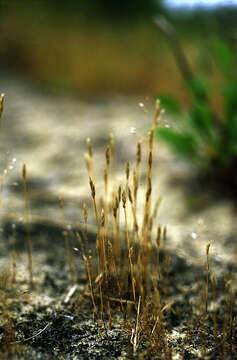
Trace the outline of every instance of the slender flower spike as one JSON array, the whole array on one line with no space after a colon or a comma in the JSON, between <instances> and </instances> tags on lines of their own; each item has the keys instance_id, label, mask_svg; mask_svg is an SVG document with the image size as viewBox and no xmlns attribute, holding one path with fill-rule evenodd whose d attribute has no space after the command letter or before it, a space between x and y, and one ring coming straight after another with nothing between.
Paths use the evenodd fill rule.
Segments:
<instances>
[{"instance_id":1,"label":"slender flower spike","mask_svg":"<svg viewBox=\"0 0 237 360\"><path fill-rule=\"evenodd\" d=\"M124 189L122 192L122 196L123 208L127 207L126 206L126 193Z\"/></svg>"},{"instance_id":2,"label":"slender flower spike","mask_svg":"<svg viewBox=\"0 0 237 360\"><path fill-rule=\"evenodd\" d=\"M88 153L91 158L93 157L93 153L92 148L91 140L89 137L87 140L88 149Z\"/></svg>"},{"instance_id":3,"label":"slender flower spike","mask_svg":"<svg viewBox=\"0 0 237 360\"><path fill-rule=\"evenodd\" d=\"M91 189L91 193L93 200L95 197L95 187L93 182L91 178L90 177L89 181Z\"/></svg>"},{"instance_id":4,"label":"slender flower spike","mask_svg":"<svg viewBox=\"0 0 237 360\"><path fill-rule=\"evenodd\" d=\"M5 94L1 94L0 97L0 119L1 119L3 111L4 104Z\"/></svg>"},{"instance_id":5,"label":"slender flower spike","mask_svg":"<svg viewBox=\"0 0 237 360\"><path fill-rule=\"evenodd\" d=\"M109 166L110 162L110 148L111 147L107 146L105 152L106 159L106 163L107 167Z\"/></svg>"}]
</instances>

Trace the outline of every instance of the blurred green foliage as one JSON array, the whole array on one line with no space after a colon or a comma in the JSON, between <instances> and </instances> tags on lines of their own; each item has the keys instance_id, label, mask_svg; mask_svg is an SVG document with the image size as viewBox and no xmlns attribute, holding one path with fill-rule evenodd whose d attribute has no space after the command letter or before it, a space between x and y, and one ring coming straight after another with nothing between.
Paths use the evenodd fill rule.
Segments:
<instances>
[{"instance_id":1,"label":"blurred green foliage","mask_svg":"<svg viewBox=\"0 0 237 360\"><path fill-rule=\"evenodd\" d=\"M237 79L235 67L236 63L233 52L225 42L218 40L212 45L215 61L222 74L223 82L220 91L222 99L222 110L221 114L215 113L211 104L211 97L212 93L207 80L194 75L184 83L190 95L191 101L187 112L183 111L177 99L169 95L160 95L161 107L165 109L176 118L176 128L172 127L159 127L156 134L158 138L166 143L177 155L190 161L198 166L202 174L204 174L235 186L237 185Z\"/></svg>"}]
</instances>

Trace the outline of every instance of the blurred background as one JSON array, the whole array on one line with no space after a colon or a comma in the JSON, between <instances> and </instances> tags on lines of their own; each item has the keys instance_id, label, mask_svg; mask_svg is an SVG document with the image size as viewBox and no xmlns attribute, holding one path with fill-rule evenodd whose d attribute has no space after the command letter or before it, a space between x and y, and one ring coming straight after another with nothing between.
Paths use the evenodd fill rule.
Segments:
<instances>
[{"instance_id":1,"label":"blurred background","mask_svg":"<svg viewBox=\"0 0 237 360\"><path fill-rule=\"evenodd\" d=\"M234 2L221 1L135 0L126 1L96 0L91 1L81 0L56 1L38 0L9 1L0 0L0 64L3 69L12 70L19 73L28 79L53 91L65 93L69 91L84 97L96 97L115 93L124 94L130 94L155 95L161 92L169 92L178 96L180 100L187 101L187 96L184 90L181 77L165 37L154 23L154 19L159 16L164 16L174 25L184 50L193 68L211 76L213 83L219 82L220 78L210 51L212 41L217 37L224 38L232 47L236 49L237 29L236 17L237 12L235 7L231 6Z\"/></svg>"}]
</instances>

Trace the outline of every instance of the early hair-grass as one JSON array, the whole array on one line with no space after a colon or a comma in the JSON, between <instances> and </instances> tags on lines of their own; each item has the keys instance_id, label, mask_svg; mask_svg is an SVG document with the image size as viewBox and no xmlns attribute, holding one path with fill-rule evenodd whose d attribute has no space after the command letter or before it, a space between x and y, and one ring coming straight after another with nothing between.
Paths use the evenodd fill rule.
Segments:
<instances>
[{"instance_id":1,"label":"early hair-grass","mask_svg":"<svg viewBox=\"0 0 237 360\"><path fill-rule=\"evenodd\" d=\"M159 255L161 244L161 237L165 243L166 235L166 227L158 226L157 231L156 246L153 240L153 226L155 222L160 201L160 199L156 199L154 207L152 200L152 176L154 144L154 130L158 124L160 111L159 102L157 102L154 123L144 142L148 148L146 158L146 187L144 192L140 187L140 168L142 157L141 139L138 141L134 168L127 162L125 168L125 182L116 186L116 182L113 168L114 164L113 155L115 146L110 137L109 145L105 149L105 165L104 172L105 198L102 202L102 209L97 201L93 164L93 155L91 142L87 140L88 146L88 153L85 157L89 178L89 182L97 226L96 257L90 260L96 262L97 266L89 265L87 256L83 255L88 278L88 289L95 313L99 305L101 321L105 330L107 326L105 320L106 316L111 324L111 309L116 304L120 304L120 309L128 331L130 331L131 342L133 346L133 353L136 354L139 346L141 336L144 329L151 343L155 342L157 347L161 348L161 343L164 345L162 349L167 356L169 352L166 339L161 340L157 335L157 331L165 338L165 327L162 313L170 307L172 303L161 305L161 295L157 280L161 279L161 268L159 260ZM165 280L164 290L168 285L168 274L170 259L167 255L164 272ZM140 226L138 212L141 208L141 200L143 196L144 207ZM135 311L136 319L134 326L127 320ZM153 321L146 322L147 316L152 307L153 311L152 316ZM97 268L97 273L92 273L89 268ZM111 172L114 179L110 180ZM83 253L85 247L81 245ZM155 245L157 250L154 256ZM138 197L138 191L141 192Z\"/></svg>"},{"instance_id":2,"label":"early hair-grass","mask_svg":"<svg viewBox=\"0 0 237 360\"><path fill-rule=\"evenodd\" d=\"M104 185L104 199L98 204L96 196L96 185L94 176L92 147L91 143L85 156L97 228L96 256L90 256L90 263L87 256L83 255L88 278L87 294L91 297L94 313L100 312L100 321L108 337L108 330L115 320L114 315L119 303L120 314L123 318L123 324L122 329L127 333L129 342L132 346L132 354L142 359L157 354L163 359L172 359L172 350L169 339L173 331L172 318L180 319L184 316L182 308L178 305L173 309L175 298L172 294L174 286L169 278L172 261L172 255L166 250L167 234L167 229L166 225L157 224L157 215L161 198L154 199L153 188L154 142L154 133L159 124L160 110L160 104L157 100L156 105L153 125L146 137L138 141L135 161L133 166L130 161L125 164L124 183L116 183L115 172L115 162L110 160L116 149L114 142L111 148L111 137L109 144L105 149ZM233 312L234 296L233 277L225 281L225 306L223 319L217 318L217 292L216 277L211 273L209 255L211 243L207 243L205 250L205 262L202 266L200 283L195 284L199 290L188 306L189 320L187 324L182 347L180 344L184 356L187 344L195 343L195 332L199 333L199 344L201 356L205 357L207 353L207 335L211 326L215 346L219 346L219 339L221 339L222 358L228 353L235 354L234 345L234 323ZM145 163L146 173L143 177L146 186L141 187L140 178L140 170L142 159ZM143 214L139 213L143 207ZM145 147L148 147L145 155ZM227 347L227 337L229 342Z\"/></svg>"}]
</instances>

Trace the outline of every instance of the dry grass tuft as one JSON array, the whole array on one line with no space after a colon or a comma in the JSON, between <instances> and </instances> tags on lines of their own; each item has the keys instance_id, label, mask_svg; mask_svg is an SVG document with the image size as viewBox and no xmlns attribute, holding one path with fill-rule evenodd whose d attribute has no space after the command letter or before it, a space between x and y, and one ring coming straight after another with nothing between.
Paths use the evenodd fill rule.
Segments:
<instances>
[{"instance_id":1,"label":"dry grass tuft","mask_svg":"<svg viewBox=\"0 0 237 360\"><path fill-rule=\"evenodd\" d=\"M124 183L117 184L114 175L114 139L110 136L110 141L105 150L104 189L104 198L99 205L96 196L96 186L94 174L92 145L88 140L88 152L85 156L97 227L96 256L89 255L88 244L86 233L80 243L88 279L86 294L90 296L94 311L107 336L110 328L115 320L114 316L118 309L123 319L123 329L127 334L133 355L143 359L158 353L161 359L172 359L172 350L171 341L175 328L171 325L174 317L176 322L186 315L182 312L187 311L189 317L183 337L183 356L187 345L195 341L194 335L197 331L199 335L199 356L204 356L207 352L207 334L212 328L214 342L219 348L219 341L221 337L222 357L231 350L234 355L233 345L234 341L234 322L233 313L234 295L233 278L226 280L225 291L225 308L222 326L218 326L217 313L217 284L215 275L211 276L209 255L211 243L206 244L206 256L200 282L197 286L197 294L195 298L190 297L189 304L185 304L186 310L179 305L173 305L177 303L175 296L171 294L174 287L170 279L172 258L166 249L167 227L157 224L157 215L161 199L154 199L153 189L154 143L154 132L159 123L160 105L158 100L156 104L153 126L143 142L147 147L146 155L140 139L137 144L136 158L134 167L127 161L125 168ZM140 188L140 169L142 156L146 159L146 180L145 192ZM87 225L87 211L84 207L85 230ZM138 191L143 198L143 204L138 203ZM140 218L137 213L143 205L143 213ZM231 340L227 348L227 337Z\"/></svg>"}]
</instances>

